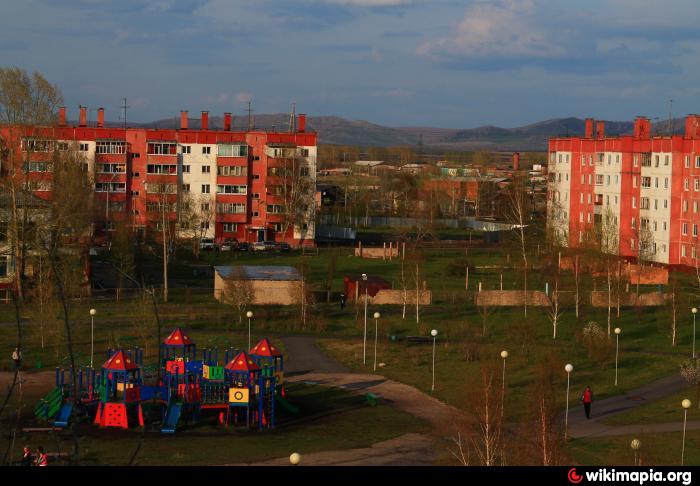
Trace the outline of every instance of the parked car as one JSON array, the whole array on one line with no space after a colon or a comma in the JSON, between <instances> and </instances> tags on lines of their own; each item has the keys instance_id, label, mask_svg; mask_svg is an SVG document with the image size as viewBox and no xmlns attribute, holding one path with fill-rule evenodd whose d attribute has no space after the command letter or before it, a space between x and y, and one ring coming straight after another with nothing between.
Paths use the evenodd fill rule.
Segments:
<instances>
[{"instance_id":1,"label":"parked car","mask_svg":"<svg viewBox=\"0 0 700 486\"><path fill-rule=\"evenodd\" d=\"M200 240L199 247L200 251L214 251L218 249L218 247L215 242L213 238L203 238Z\"/></svg>"},{"instance_id":2,"label":"parked car","mask_svg":"<svg viewBox=\"0 0 700 486\"><path fill-rule=\"evenodd\" d=\"M227 238L222 241L220 245L220 251L231 251L237 249L238 245L238 241L234 238Z\"/></svg>"},{"instance_id":3,"label":"parked car","mask_svg":"<svg viewBox=\"0 0 700 486\"><path fill-rule=\"evenodd\" d=\"M280 242L276 244L276 250L281 253L285 253L291 251L291 247L288 243L284 242Z\"/></svg>"},{"instance_id":4,"label":"parked car","mask_svg":"<svg viewBox=\"0 0 700 486\"><path fill-rule=\"evenodd\" d=\"M250 250L250 246L249 243L245 242L239 242L237 245L236 250L239 251L248 251Z\"/></svg>"},{"instance_id":5,"label":"parked car","mask_svg":"<svg viewBox=\"0 0 700 486\"><path fill-rule=\"evenodd\" d=\"M264 241L260 242L256 242L252 244L252 250L255 251L270 251L275 249L276 247L276 243L272 241Z\"/></svg>"}]
</instances>

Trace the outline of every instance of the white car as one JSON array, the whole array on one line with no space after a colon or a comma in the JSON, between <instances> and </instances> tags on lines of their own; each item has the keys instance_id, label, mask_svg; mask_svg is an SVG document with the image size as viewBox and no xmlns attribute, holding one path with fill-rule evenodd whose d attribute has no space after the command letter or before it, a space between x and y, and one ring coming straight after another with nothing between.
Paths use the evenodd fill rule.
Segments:
<instances>
[{"instance_id":1,"label":"white car","mask_svg":"<svg viewBox=\"0 0 700 486\"><path fill-rule=\"evenodd\" d=\"M217 247L215 243L213 238L204 238L200 240L199 247L200 251L212 251L217 249Z\"/></svg>"}]
</instances>

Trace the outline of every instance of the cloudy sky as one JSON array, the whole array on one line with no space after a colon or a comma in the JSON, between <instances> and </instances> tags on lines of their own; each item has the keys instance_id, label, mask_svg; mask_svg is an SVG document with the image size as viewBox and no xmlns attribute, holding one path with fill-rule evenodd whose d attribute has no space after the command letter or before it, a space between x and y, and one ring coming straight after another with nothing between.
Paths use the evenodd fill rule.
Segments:
<instances>
[{"instance_id":1,"label":"cloudy sky","mask_svg":"<svg viewBox=\"0 0 700 486\"><path fill-rule=\"evenodd\" d=\"M285 112L294 100L298 110L313 115L335 115L395 126L414 125L464 127L492 124L510 127L554 117L573 116L623 120L639 114L667 117L671 98L677 116L700 111L700 6L697 0L588 0L584 2L545 0L239 0L1 0L0 65L39 71L61 88L72 116L80 103L93 108L104 105L110 121L117 119L122 96L128 98L130 120L144 121L176 115L180 110L243 113L249 99L258 113Z\"/></svg>"}]
</instances>

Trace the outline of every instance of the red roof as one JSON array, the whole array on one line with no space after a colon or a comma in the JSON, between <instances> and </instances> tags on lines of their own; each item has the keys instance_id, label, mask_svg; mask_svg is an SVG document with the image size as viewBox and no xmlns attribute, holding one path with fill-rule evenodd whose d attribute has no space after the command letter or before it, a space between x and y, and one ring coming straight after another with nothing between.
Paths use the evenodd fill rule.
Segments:
<instances>
[{"instance_id":1,"label":"red roof","mask_svg":"<svg viewBox=\"0 0 700 486\"><path fill-rule=\"evenodd\" d=\"M181 346L192 345L193 343L189 337L184 333L182 329L178 327L164 340L164 345L175 346Z\"/></svg>"},{"instance_id":2,"label":"red roof","mask_svg":"<svg viewBox=\"0 0 700 486\"><path fill-rule=\"evenodd\" d=\"M258 356L271 357L275 357L282 356L282 354L278 348L271 343L267 338L264 338L260 341L249 351L250 355Z\"/></svg>"},{"instance_id":3,"label":"red roof","mask_svg":"<svg viewBox=\"0 0 700 486\"><path fill-rule=\"evenodd\" d=\"M225 368L232 371L239 371L244 372L259 371L260 367L244 352L240 352L236 357L227 364Z\"/></svg>"},{"instance_id":4,"label":"red roof","mask_svg":"<svg viewBox=\"0 0 700 486\"><path fill-rule=\"evenodd\" d=\"M106 370L113 371L123 371L134 370L139 368L129 355L120 350L105 362L102 368Z\"/></svg>"}]
</instances>

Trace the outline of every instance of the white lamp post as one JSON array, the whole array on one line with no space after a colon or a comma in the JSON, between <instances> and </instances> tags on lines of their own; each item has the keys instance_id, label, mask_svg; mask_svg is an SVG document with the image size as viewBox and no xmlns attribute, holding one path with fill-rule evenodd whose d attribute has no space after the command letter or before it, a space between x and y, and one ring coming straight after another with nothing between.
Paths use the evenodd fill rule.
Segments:
<instances>
[{"instance_id":1,"label":"white lamp post","mask_svg":"<svg viewBox=\"0 0 700 486\"><path fill-rule=\"evenodd\" d=\"M685 438L686 434L687 414L687 410L691 407L692 403L689 399L684 399L681 404L684 411L684 419L683 432L682 447L681 466L685 465L684 464L684 458Z\"/></svg>"},{"instance_id":2,"label":"white lamp post","mask_svg":"<svg viewBox=\"0 0 700 486\"><path fill-rule=\"evenodd\" d=\"M566 404L565 427L565 441L568 437L568 423L569 401L570 379L570 375L574 368L572 364L565 364L565 370L567 374L567 389Z\"/></svg>"},{"instance_id":3,"label":"white lamp post","mask_svg":"<svg viewBox=\"0 0 700 486\"><path fill-rule=\"evenodd\" d=\"M377 365L377 353L378 331L378 320L381 316L380 312L376 312L374 313L375 325L375 333L374 354L374 371L376 371Z\"/></svg>"},{"instance_id":4,"label":"white lamp post","mask_svg":"<svg viewBox=\"0 0 700 486\"><path fill-rule=\"evenodd\" d=\"M504 406L505 384L506 361L506 360L509 356L508 351L504 350L502 351L501 351L500 355L503 360L502 386L501 412L501 416L503 417L504 411Z\"/></svg>"},{"instance_id":5,"label":"white lamp post","mask_svg":"<svg viewBox=\"0 0 700 486\"><path fill-rule=\"evenodd\" d=\"M366 349L367 327L367 315L368 293L367 282L368 278L367 274L363 273L362 275L362 279L364 283L365 288L364 311L364 326L363 349L363 365L366 364Z\"/></svg>"},{"instance_id":6,"label":"white lamp post","mask_svg":"<svg viewBox=\"0 0 700 486\"><path fill-rule=\"evenodd\" d=\"M434 391L435 379L435 364L436 342L436 336L438 335L438 331L434 328L431 332L431 336L433 337L433 345L432 366L432 380L431 391Z\"/></svg>"},{"instance_id":7,"label":"white lamp post","mask_svg":"<svg viewBox=\"0 0 700 486\"><path fill-rule=\"evenodd\" d=\"M291 465L295 466L299 464L301 460L301 456L300 454L295 452L290 455L289 460Z\"/></svg>"},{"instance_id":8,"label":"white lamp post","mask_svg":"<svg viewBox=\"0 0 700 486\"><path fill-rule=\"evenodd\" d=\"M89 312L91 317L91 350L90 365L91 369L93 367L94 349L94 317L97 313L96 309L92 308L91 308Z\"/></svg>"},{"instance_id":9,"label":"white lamp post","mask_svg":"<svg viewBox=\"0 0 700 486\"><path fill-rule=\"evenodd\" d=\"M246 315L248 319L248 348L248 352L251 348L251 319L253 316L253 312L251 311L247 311Z\"/></svg>"},{"instance_id":10,"label":"white lamp post","mask_svg":"<svg viewBox=\"0 0 700 486\"><path fill-rule=\"evenodd\" d=\"M639 451L641 447L642 443L639 439L633 439L630 445L634 452L635 460L633 465L638 466L639 458Z\"/></svg>"},{"instance_id":11,"label":"white lamp post","mask_svg":"<svg viewBox=\"0 0 700 486\"><path fill-rule=\"evenodd\" d=\"M695 352L696 330L696 316L698 309L694 306L691 310L691 311L693 315L693 331L692 352L692 357L694 360L696 356Z\"/></svg>"},{"instance_id":12,"label":"white lamp post","mask_svg":"<svg viewBox=\"0 0 700 486\"><path fill-rule=\"evenodd\" d=\"M619 344L619 337L621 333L621 328L617 327L614 330L616 337L616 348L615 369L615 386L619 385L618 384L618 366Z\"/></svg>"}]
</instances>

